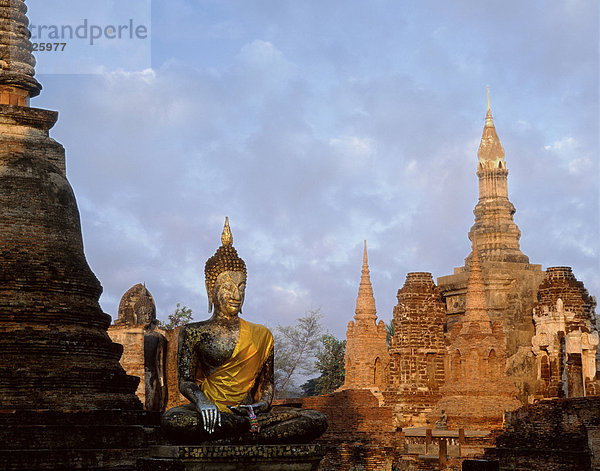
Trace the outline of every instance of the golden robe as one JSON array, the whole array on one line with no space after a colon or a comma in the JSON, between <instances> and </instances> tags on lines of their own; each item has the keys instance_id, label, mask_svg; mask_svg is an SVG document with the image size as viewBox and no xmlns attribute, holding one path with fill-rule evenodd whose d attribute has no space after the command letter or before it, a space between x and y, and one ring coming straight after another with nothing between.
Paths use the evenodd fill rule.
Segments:
<instances>
[{"instance_id":1,"label":"golden robe","mask_svg":"<svg viewBox=\"0 0 600 471\"><path fill-rule=\"evenodd\" d=\"M201 382L201 388L208 398L215 403L221 412L232 413L226 406L236 406L240 405L252 388L263 366L267 360L273 348L273 337L271 333L266 327L240 319L240 330L239 337L230 360L218 368L208 377L204 379L198 378ZM261 398L253 398L255 402Z\"/></svg>"}]
</instances>

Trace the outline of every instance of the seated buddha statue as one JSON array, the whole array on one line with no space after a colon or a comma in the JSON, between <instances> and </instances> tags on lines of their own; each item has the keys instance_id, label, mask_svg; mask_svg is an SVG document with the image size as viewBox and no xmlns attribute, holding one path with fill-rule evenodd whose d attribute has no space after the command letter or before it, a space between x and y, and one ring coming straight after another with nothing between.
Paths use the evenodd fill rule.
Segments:
<instances>
[{"instance_id":1,"label":"seated buddha statue","mask_svg":"<svg viewBox=\"0 0 600 471\"><path fill-rule=\"evenodd\" d=\"M211 319L184 326L179 333L177 362L179 390L191 403L169 409L162 417L162 426L171 441L190 444L203 442L280 444L309 442L319 436L327 429L327 418L317 411L286 407L272 407L274 392L274 367L273 336L266 327L241 319L246 283L246 266L235 250L229 224L226 218L221 247L205 264L205 276Z\"/></svg>"}]
</instances>

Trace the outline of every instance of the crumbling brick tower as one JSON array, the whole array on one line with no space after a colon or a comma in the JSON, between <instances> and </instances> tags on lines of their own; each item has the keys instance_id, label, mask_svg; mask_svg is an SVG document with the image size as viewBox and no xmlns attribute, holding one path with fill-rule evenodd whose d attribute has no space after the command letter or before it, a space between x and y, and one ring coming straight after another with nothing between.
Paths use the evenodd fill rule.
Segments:
<instances>
[{"instance_id":1,"label":"crumbling brick tower","mask_svg":"<svg viewBox=\"0 0 600 471\"><path fill-rule=\"evenodd\" d=\"M384 321L376 323L377 319L375 304L368 265L366 241L365 240L361 279L356 304L354 320L349 322L346 337L347 338L345 360L345 381L341 389L351 389L374 388L381 389L387 384L387 373L389 365L389 355L386 340L386 331Z\"/></svg>"},{"instance_id":2,"label":"crumbling brick tower","mask_svg":"<svg viewBox=\"0 0 600 471\"><path fill-rule=\"evenodd\" d=\"M408 274L404 285L397 293L398 303L394 309L393 317L394 333L390 350L390 372L388 385L384 392L385 405L393 406L396 425L401 427L422 426L426 425L427 417L432 411L440 398L439 389L445 382L444 366L446 351L444 336L445 308L439 290L433 281L431 273L416 272Z\"/></svg>"},{"instance_id":3,"label":"crumbling brick tower","mask_svg":"<svg viewBox=\"0 0 600 471\"><path fill-rule=\"evenodd\" d=\"M135 453L130 450L144 445L145 433L140 421L145 420L140 403L134 393L139 379L126 375L119 363L122 347L112 342L106 333L111 317L101 311L98 301L102 288L85 260L78 211L73 192L65 176L64 147L49 137L49 130L57 121L57 112L29 108L29 98L40 94L41 86L34 77L34 61L24 0L0 0L0 352L0 406L4 413L0 415L0 461L9 469L72 469L81 468L110 469L115 463L132 464Z\"/></svg>"},{"instance_id":4,"label":"crumbling brick tower","mask_svg":"<svg viewBox=\"0 0 600 471\"><path fill-rule=\"evenodd\" d=\"M538 382L536 392L539 397L579 397L589 395L596 395L600 393L598 378L596 357L599 341L594 310L596 302L588 293L581 282L577 281L570 267L552 267L547 270L545 278L539 289L539 301L534 310L534 318L536 333L532 340L533 349L537 362Z\"/></svg>"},{"instance_id":5,"label":"crumbling brick tower","mask_svg":"<svg viewBox=\"0 0 600 471\"><path fill-rule=\"evenodd\" d=\"M450 332L448 349L449 365L446 384L440 389L444 397L439 401L435 416L441 416L443 410L447 416L449 426L453 428L490 429L501 427L504 412L514 410L522 405L516 398L517 389L511 379L506 377L506 351L504 335L501 321L492 322L487 312L487 302L477 248L475 244L471 257L466 300L465 313L462 319L454 324Z\"/></svg>"},{"instance_id":6,"label":"crumbling brick tower","mask_svg":"<svg viewBox=\"0 0 600 471\"><path fill-rule=\"evenodd\" d=\"M474 210L475 222L468 235L473 245L477 247L481 261L488 313L492 322L501 322L506 344L507 374L518 387L520 399L524 404L534 399L536 379L536 366L531 350L531 339L535 333L532 320L532 311L537 299L537 289L545 276L540 265L531 265L527 256L522 253L519 245L520 231L513 219L515 208L508 198L508 171L503 148L496 131L492 116L488 95L488 106L478 155L477 174L479 181L479 200ZM465 267L455 268L454 274L438 278L438 285L447 308L447 327L449 332L455 323L461 320L465 313L470 254L465 260Z\"/></svg>"}]
</instances>

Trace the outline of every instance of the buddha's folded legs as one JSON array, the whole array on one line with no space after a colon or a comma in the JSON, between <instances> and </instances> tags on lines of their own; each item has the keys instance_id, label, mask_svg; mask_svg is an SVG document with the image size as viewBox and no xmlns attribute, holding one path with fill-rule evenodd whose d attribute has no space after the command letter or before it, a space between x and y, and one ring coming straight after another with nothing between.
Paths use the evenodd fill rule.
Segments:
<instances>
[{"instance_id":1,"label":"buddha's folded legs","mask_svg":"<svg viewBox=\"0 0 600 471\"><path fill-rule=\"evenodd\" d=\"M188 404L170 409L162 416L162 425L169 439L174 442L191 444L195 443L210 442L238 444L254 443L269 444L306 443L320 436L327 429L327 418L319 412L310 410L285 407L274 407L271 411L257 415L260 426L260 432L254 433L249 431L250 426L248 417L225 413L221 413L221 425L216 428L214 434L209 434L204 430L201 416L193 404Z\"/></svg>"}]
</instances>

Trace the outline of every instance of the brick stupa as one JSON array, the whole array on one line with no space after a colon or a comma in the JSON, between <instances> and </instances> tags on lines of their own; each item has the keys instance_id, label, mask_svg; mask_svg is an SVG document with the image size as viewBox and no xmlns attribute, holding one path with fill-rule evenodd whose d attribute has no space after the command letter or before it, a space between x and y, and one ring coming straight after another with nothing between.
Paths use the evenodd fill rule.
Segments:
<instances>
[{"instance_id":1,"label":"brick stupa","mask_svg":"<svg viewBox=\"0 0 600 471\"><path fill-rule=\"evenodd\" d=\"M491 110L488 90L487 110L484 127L478 153L478 161L477 174L479 181L479 200L474 210L475 222L469 233L469 238L477 246L482 259L492 261L529 263L528 257L521 252L519 244L521 232L513 220L515 208L508 198L508 171L505 159L505 154L494 124ZM467 265L470 258L470 255L467 259Z\"/></svg>"},{"instance_id":2,"label":"brick stupa","mask_svg":"<svg viewBox=\"0 0 600 471\"><path fill-rule=\"evenodd\" d=\"M540 265L529 263L529 258L521 251L519 243L521 233L513 219L515 208L508 198L508 170L503 147L498 136L492 115L488 89L486 117L477 157L477 175L479 183L479 198L474 210L475 221L468 235L473 247L477 247L485 291L487 314L492 322L501 322L505 340L505 359L511 367L507 369L507 374L517 386L519 400L523 403L534 401L536 385L536 367L531 354L531 339L535 334L531 314L536 301L537 288L545 277ZM452 326L465 316L471 259L473 251L466 257L464 266L455 268L452 275L439 277L437 283L446 305L446 317L447 331L451 332Z\"/></svg>"},{"instance_id":3,"label":"brick stupa","mask_svg":"<svg viewBox=\"0 0 600 471\"><path fill-rule=\"evenodd\" d=\"M492 322L487 312L487 301L477 247L474 243L470 266L470 270L466 298L466 310L463 319L454 325L450 333L448 352L450 360L449 376L445 385L441 388L442 398L437 405L437 413L441 416L443 410L448 417L448 426L455 428L462 427L474 429L492 429L501 427L505 411L512 411L522 405L516 398L517 390L512 381L506 375L506 354L505 339L501 322Z\"/></svg>"},{"instance_id":4,"label":"brick stupa","mask_svg":"<svg viewBox=\"0 0 600 471\"><path fill-rule=\"evenodd\" d=\"M364 246L362 272L356 304L354 320L348 323L345 362L345 381L342 389L381 388L387 381L387 370L389 362L389 355L386 340L386 334L385 323L380 320L378 324L375 303L368 264L366 240Z\"/></svg>"},{"instance_id":5,"label":"brick stupa","mask_svg":"<svg viewBox=\"0 0 600 471\"><path fill-rule=\"evenodd\" d=\"M84 255L79 215L73 191L66 178L64 148L49 136L49 130L57 120L58 112L29 108L29 98L39 94L41 87L34 77L34 60L24 0L0 0L0 337L0 462L8 469L111 469L116 466L132 465L137 449L144 447L146 432L141 425L151 417L141 412L141 405L134 393L139 379L127 375L118 363L123 347L112 342L106 333L111 317L101 311L98 301L102 288L87 263Z\"/></svg>"}]
</instances>

